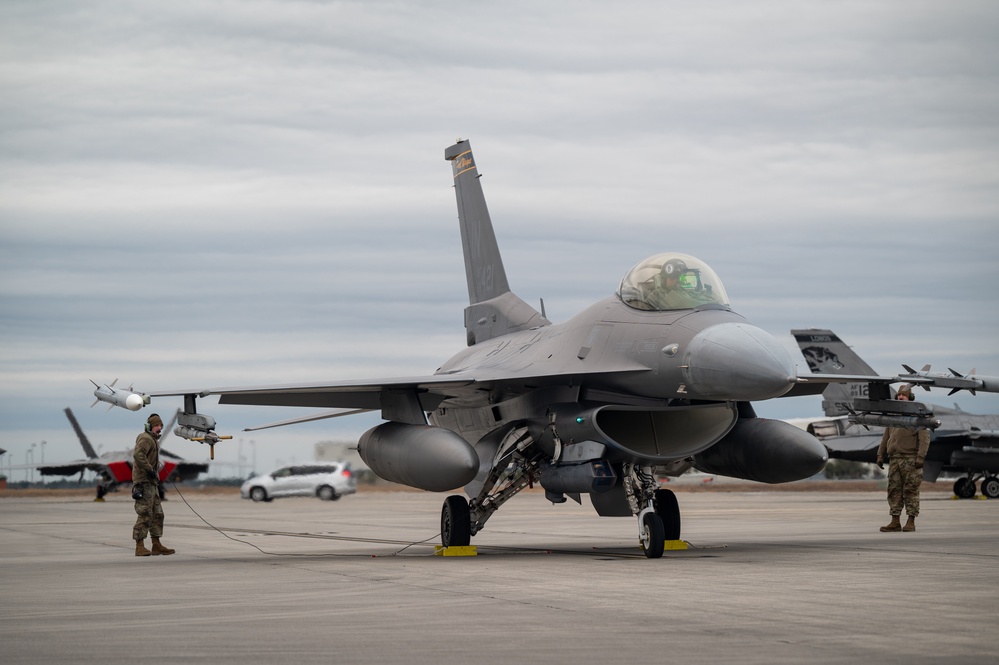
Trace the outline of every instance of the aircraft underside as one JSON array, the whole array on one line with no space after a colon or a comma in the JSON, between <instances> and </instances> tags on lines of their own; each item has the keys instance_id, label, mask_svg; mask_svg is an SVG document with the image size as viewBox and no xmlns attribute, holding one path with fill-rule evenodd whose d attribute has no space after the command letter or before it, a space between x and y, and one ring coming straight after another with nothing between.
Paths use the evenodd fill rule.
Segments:
<instances>
[{"instance_id":1,"label":"aircraft underside","mask_svg":"<svg viewBox=\"0 0 999 665\"><path fill-rule=\"evenodd\" d=\"M442 545L467 545L496 510L526 487L540 486L551 503L564 503L568 497L579 503L586 494L599 516L631 516L636 520L640 545L649 558L660 558L666 541L680 540L680 509L672 491L659 487L658 476L680 474L693 467L724 475L771 483L806 478L820 470L826 459L824 449L807 433L781 422L756 418L748 404L724 403L654 407L614 405L595 406L585 402L563 402L520 411L518 420L494 422L491 431L481 427L489 418L518 409L515 403L483 408L452 408L447 404L430 415L434 428L385 423L364 436L358 450L377 474L424 489L445 490L449 487L432 487L425 478L450 478L450 487L464 486L466 496L448 496L442 511ZM525 396L513 401L538 405L540 400ZM460 476L471 462L474 477Z\"/></svg>"},{"instance_id":2,"label":"aircraft underside","mask_svg":"<svg viewBox=\"0 0 999 665\"><path fill-rule=\"evenodd\" d=\"M554 503L565 503L567 494L578 502L584 492L592 497L594 506L602 515L631 515L637 518L639 542L647 558L662 557L667 540L680 540L680 513L678 504L672 491L660 488L652 467L628 463L613 464L605 460L593 460L571 464L555 465L525 426L510 428L499 440L486 438L478 447L480 454L492 453L494 460L483 477L478 477L465 488L471 498L460 495L449 496L444 502L441 519L441 540L444 547L468 545L472 536L482 530L487 520L506 502L522 490L537 483L545 488L546 498Z\"/></svg>"}]
</instances>

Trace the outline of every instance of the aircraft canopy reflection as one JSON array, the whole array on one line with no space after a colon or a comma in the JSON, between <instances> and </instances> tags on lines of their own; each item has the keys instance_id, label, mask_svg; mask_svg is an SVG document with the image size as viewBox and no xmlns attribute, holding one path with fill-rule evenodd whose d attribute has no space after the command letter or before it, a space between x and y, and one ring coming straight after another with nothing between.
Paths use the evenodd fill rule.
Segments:
<instances>
[{"instance_id":1,"label":"aircraft canopy reflection","mask_svg":"<svg viewBox=\"0 0 999 665\"><path fill-rule=\"evenodd\" d=\"M662 253L648 258L635 265L621 281L617 294L625 304L634 309L652 311L665 311L691 309L707 305L716 305L730 310L730 305L726 291L719 277L706 263L690 255L678 253Z\"/></svg>"}]
</instances>

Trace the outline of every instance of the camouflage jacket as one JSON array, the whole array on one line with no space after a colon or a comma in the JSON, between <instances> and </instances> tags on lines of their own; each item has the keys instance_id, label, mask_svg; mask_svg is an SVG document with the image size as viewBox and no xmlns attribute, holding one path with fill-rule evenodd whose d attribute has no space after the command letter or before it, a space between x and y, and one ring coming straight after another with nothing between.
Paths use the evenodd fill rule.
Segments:
<instances>
[{"instance_id":1,"label":"camouflage jacket","mask_svg":"<svg viewBox=\"0 0 999 665\"><path fill-rule=\"evenodd\" d=\"M133 451L132 482L136 483L157 478L159 465L159 449L157 440L151 433L143 432L136 439L135 446Z\"/></svg>"},{"instance_id":2,"label":"camouflage jacket","mask_svg":"<svg viewBox=\"0 0 999 665\"><path fill-rule=\"evenodd\" d=\"M884 431L878 450L877 457L879 461L885 459L886 453L889 457L893 455L908 457L914 457L917 463L922 463L925 459L930 441L930 431L924 428L917 430L888 427Z\"/></svg>"}]
</instances>

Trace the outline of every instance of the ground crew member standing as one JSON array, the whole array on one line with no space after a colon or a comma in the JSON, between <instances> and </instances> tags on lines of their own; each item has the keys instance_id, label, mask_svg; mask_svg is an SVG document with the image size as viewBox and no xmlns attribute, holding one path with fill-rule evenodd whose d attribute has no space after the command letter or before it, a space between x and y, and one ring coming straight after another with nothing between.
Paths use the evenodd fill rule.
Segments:
<instances>
[{"instance_id":1,"label":"ground crew member standing","mask_svg":"<svg viewBox=\"0 0 999 665\"><path fill-rule=\"evenodd\" d=\"M158 440L163 428L163 423L159 415L153 413L147 420L144 431L137 437L133 453L132 475L134 507L137 517L133 530L133 538L136 543L135 556L166 555L174 554L175 550L164 547L160 541L163 529L164 515L158 490L159 450ZM152 536L152 550L146 549L144 542L147 532Z\"/></svg>"},{"instance_id":2,"label":"ground crew member standing","mask_svg":"<svg viewBox=\"0 0 999 665\"><path fill-rule=\"evenodd\" d=\"M880 528L881 532L915 531L915 517L918 516L920 504L919 496L923 467L930 441L929 431L925 428L914 429L886 427L877 453L877 465L883 469L885 455L889 456L889 465L887 497L889 503L891 520L889 524ZM898 391L896 398L903 401L912 401L912 395L910 386L903 386ZM908 518L904 528L900 523L900 516L904 505Z\"/></svg>"}]
</instances>

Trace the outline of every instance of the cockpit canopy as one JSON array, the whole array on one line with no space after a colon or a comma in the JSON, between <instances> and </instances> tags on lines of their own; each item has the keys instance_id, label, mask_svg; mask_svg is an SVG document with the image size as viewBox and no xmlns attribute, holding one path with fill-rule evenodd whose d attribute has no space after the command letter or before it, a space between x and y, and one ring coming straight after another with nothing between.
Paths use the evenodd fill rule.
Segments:
<instances>
[{"instance_id":1,"label":"cockpit canopy","mask_svg":"<svg viewBox=\"0 0 999 665\"><path fill-rule=\"evenodd\" d=\"M689 309L709 304L729 307L728 297L720 279L708 265L693 256L676 253L664 253L649 258L635 265L622 280L617 294L626 305L635 309L657 311Z\"/></svg>"}]
</instances>

